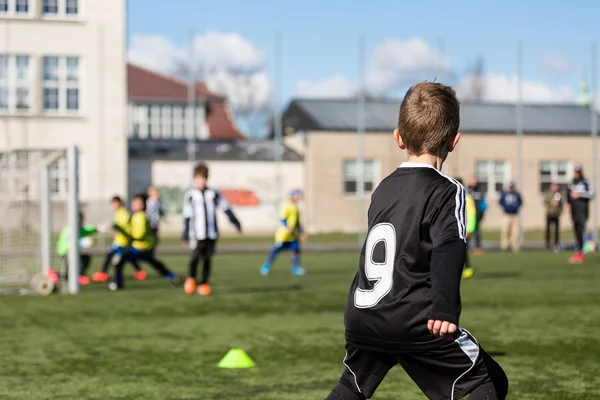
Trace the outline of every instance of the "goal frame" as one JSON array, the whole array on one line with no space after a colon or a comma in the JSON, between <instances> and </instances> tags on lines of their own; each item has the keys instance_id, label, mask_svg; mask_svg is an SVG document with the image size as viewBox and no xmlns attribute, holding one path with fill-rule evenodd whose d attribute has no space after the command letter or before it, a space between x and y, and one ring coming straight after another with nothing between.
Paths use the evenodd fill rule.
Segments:
<instances>
[{"instance_id":1,"label":"goal frame","mask_svg":"<svg viewBox=\"0 0 600 400\"><path fill-rule=\"evenodd\" d=\"M67 198L67 221L70 233L69 237L68 268L68 278L66 288L61 285L62 293L76 294L80 292L79 278L81 265L81 261L79 244L80 236L79 229L74 228L79 226L79 215L80 211L79 202L79 150L77 146L73 145L68 147L66 152L67 164L67 179L68 183ZM40 204L41 226L40 225L41 245L41 271L44 276L48 276L52 263L52 254L53 234L51 177L50 166L62 156L57 156L46 161L41 171Z\"/></svg>"}]
</instances>

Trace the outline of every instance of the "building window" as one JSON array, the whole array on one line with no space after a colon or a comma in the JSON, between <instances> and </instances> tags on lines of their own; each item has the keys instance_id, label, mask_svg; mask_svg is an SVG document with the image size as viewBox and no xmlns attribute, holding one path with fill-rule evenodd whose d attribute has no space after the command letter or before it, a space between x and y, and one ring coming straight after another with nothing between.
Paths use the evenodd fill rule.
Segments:
<instances>
[{"instance_id":1,"label":"building window","mask_svg":"<svg viewBox=\"0 0 600 400\"><path fill-rule=\"evenodd\" d=\"M68 180L66 160L63 156L55 162L49 166L50 190L51 194L55 197L62 198L66 197L68 190Z\"/></svg>"},{"instance_id":2,"label":"building window","mask_svg":"<svg viewBox=\"0 0 600 400\"><path fill-rule=\"evenodd\" d=\"M0 16L17 17L17 18L30 17L32 16L32 0L0 0Z\"/></svg>"},{"instance_id":3,"label":"building window","mask_svg":"<svg viewBox=\"0 0 600 400\"><path fill-rule=\"evenodd\" d=\"M358 194L359 160L345 160L343 166L344 190L345 195L354 195ZM364 166L364 190L365 194L368 194L374 190L376 178L376 165L374 160L364 160L363 164Z\"/></svg>"},{"instance_id":4,"label":"building window","mask_svg":"<svg viewBox=\"0 0 600 400\"><path fill-rule=\"evenodd\" d=\"M47 112L72 113L77 113L80 109L80 94L79 63L79 59L75 57L43 57L43 109Z\"/></svg>"},{"instance_id":5,"label":"building window","mask_svg":"<svg viewBox=\"0 0 600 400\"><path fill-rule=\"evenodd\" d=\"M149 136L152 138L159 138L161 129L160 118L160 106L156 105L152 105L149 110L150 114L150 123Z\"/></svg>"},{"instance_id":6,"label":"building window","mask_svg":"<svg viewBox=\"0 0 600 400\"><path fill-rule=\"evenodd\" d=\"M162 133L161 138L173 138L172 115L172 107L169 105L163 105L161 108L162 129Z\"/></svg>"},{"instance_id":7,"label":"building window","mask_svg":"<svg viewBox=\"0 0 600 400\"><path fill-rule=\"evenodd\" d=\"M66 0L66 6L65 10L67 15L77 15L79 10L78 4L78 0Z\"/></svg>"},{"instance_id":8,"label":"building window","mask_svg":"<svg viewBox=\"0 0 600 400\"><path fill-rule=\"evenodd\" d=\"M503 191L510 181L511 179L510 163L503 161L476 161L476 175L480 184L482 185L482 190L491 195L497 194Z\"/></svg>"},{"instance_id":9,"label":"building window","mask_svg":"<svg viewBox=\"0 0 600 400\"><path fill-rule=\"evenodd\" d=\"M80 13L79 0L43 0L42 12L44 16L55 17L72 17L76 16Z\"/></svg>"},{"instance_id":10,"label":"building window","mask_svg":"<svg viewBox=\"0 0 600 400\"><path fill-rule=\"evenodd\" d=\"M29 0L16 0L16 2L15 9L16 13L28 13L29 11Z\"/></svg>"},{"instance_id":11,"label":"building window","mask_svg":"<svg viewBox=\"0 0 600 400\"><path fill-rule=\"evenodd\" d=\"M540 163L540 168L539 172L540 176L540 192L546 192L552 183L557 183L563 191L566 190L568 185L572 178L572 168L570 163L566 161L544 161Z\"/></svg>"},{"instance_id":12,"label":"building window","mask_svg":"<svg viewBox=\"0 0 600 400\"><path fill-rule=\"evenodd\" d=\"M31 94L32 78L31 73L30 60L29 56L19 55L4 55L0 54L0 110L10 113L29 111L32 103Z\"/></svg>"},{"instance_id":13,"label":"building window","mask_svg":"<svg viewBox=\"0 0 600 400\"><path fill-rule=\"evenodd\" d=\"M174 106L173 111L173 136L176 138L180 138L183 136L184 128L183 111L181 106Z\"/></svg>"}]
</instances>

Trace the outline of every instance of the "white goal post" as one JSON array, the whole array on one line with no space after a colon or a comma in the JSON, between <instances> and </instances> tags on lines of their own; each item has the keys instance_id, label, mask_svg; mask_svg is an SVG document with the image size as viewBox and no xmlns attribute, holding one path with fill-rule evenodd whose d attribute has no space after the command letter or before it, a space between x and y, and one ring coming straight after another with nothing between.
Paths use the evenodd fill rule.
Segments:
<instances>
[{"instance_id":1,"label":"white goal post","mask_svg":"<svg viewBox=\"0 0 600 400\"><path fill-rule=\"evenodd\" d=\"M79 246L79 229L73 227L79 227L79 151L75 145L65 149L13 149L0 152L0 294L24 294L33 293L48 294L54 291L55 287L50 278L52 270L58 271L58 275L68 275L67 282L61 282L59 286L61 292L75 294L79 292L80 251ZM56 252L56 243L59 233L65 226L69 226L69 250L66 263ZM63 271L64 264L68 265L68 271Z\"/></svg>"}]
</instances>

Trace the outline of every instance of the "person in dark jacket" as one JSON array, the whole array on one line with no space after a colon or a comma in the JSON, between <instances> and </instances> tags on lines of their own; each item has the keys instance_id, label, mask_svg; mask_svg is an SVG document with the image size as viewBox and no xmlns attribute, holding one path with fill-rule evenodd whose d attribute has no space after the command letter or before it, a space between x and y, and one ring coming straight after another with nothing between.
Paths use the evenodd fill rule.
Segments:
<instances>
[{"instance_id":1,"label":"person in dark jacket","mask_svg":"<svg viewBox=\"0 0 600 400\"><path fill-rule=\"evenodd\" d=\"M503 191L499 201L504 213L504 218L501 235L501 246L502 250L507 250L510 242L511 251L515 252L519 251L519 240L520 230L519 213L523 203L521 194L517 191L515 183L511 181L507 190Z\"/></svg>"},{"instance_id":2,"label":"person in dark jacket","mask_svg":"<svg viewBox=\"0 0 600 400\"><path fill-rule=\"evenodd\" d=\"M563 196L557 183L553 182L548 190L544 193L544 205L546 209L546 225L545 238L546 248L549 250L553 248L557 251L560 241L560 216L563 210ZM551 240L551 232L554 228L554 241L552 247Z\"/></svg>"},{"instance_id":3,"label":"person in dark jacket","mask_svg":"<svg viewBox=\"0 0 600 400\"><path fill-rule=\"evenodd\" d=\"M594 190L593 186L584 176L581 164L576 164L574 170L574 180L568 185L567 202L570 209L577 243L577 250L575 254L569 258L569 263L582 263L585 259L583 249L586 224L589 214L589 206L590 200L594 198Z\"/></svg>"}]
</instances>

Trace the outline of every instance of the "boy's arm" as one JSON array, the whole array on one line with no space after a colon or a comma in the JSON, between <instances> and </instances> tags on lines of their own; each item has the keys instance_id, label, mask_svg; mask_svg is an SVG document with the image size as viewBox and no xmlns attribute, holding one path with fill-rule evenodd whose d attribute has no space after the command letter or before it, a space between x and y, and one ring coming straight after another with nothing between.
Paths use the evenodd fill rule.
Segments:
<instances>
[{"instance_id":1,"label":"boy's arm","mask_svg":"<svg viewBox=\"0 0 600 400\"><path fill-rule=\"evenodd\" d=\"M453 333L456 329L461 311L460 290L460 285L463 267L465 262L466 246L465 192L463 187L458 185L448 185L439 195L435 203L437 207L432 214L430 226L430 235L433 246L430 264L431 268L430 277L432 288L432 309L428 325L434 334L440 334ZM447 330L444 332L444 324ZM433 327L437 325L437 330Z\"/></svg>"},{"instance_id":2,"label":"boy's arm","mask_svg":"<svg viewBox=\"0 0 600 400\"><path fill-rule=\"evenodd\" d=\"M231 223L235 226L237 230L241 232L242 230L241 224L234 214L226 200L221 194L222 193L217 192L217 205L225 212L229 219Z\"/></svg>"}]
</instances>

